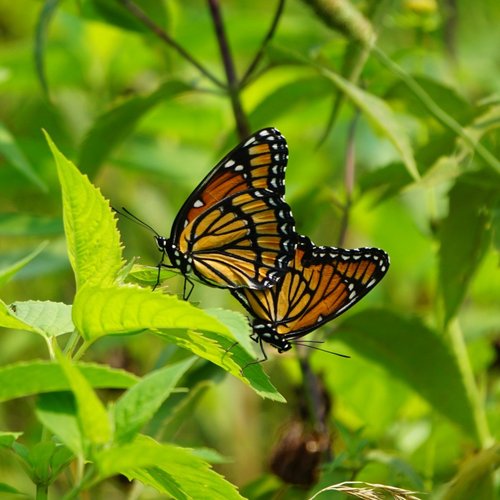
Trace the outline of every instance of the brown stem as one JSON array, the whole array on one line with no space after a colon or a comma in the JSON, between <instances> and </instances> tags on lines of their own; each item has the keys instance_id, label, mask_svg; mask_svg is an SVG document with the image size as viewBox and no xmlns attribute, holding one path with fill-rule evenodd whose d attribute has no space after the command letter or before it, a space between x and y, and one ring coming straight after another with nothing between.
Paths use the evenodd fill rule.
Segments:
<instances>
[{"instance_id":1,"label":"brown stem","mask_svg":"<svg viewBox=\"0 0 500 500\"><path fill-rule=\"evenodd\" d=\"M227 86L239 137L243 139L250 134L250 131L247 118L243 110L240 98L239 90L239 86L234 65L225 31L219 4L219 0L208 0L209 7L212 17L226 76Z\"/></svg>"},{"instance_id":2,"label":"brown stem","mask_svg":"<svg viewBox=\"0 0 500 500\"><path fill-rule=\"evenodd\" d=\"M226 86L203 66L190 54L172 38L158 25L136 4L130 0L118 0L131 14L141 22L163 41L175 50L186 60L194 66L206 77L216 85L223 88Z\"/></svg>"},{"instance_id":3,"label":"brown stem","mask_svg":"<svg viewBox=\"0 0 500 500\"><path fill-rule=\"evenodd\" d=\"M277 28L279 21L283 12L285 3L286 0L279 0L277 8L272 22L269 30L263 40L261 45L254 58L248 67L241 80L241 87L243 87L247 84L250 77L262 58L267 47L269 43L273 37Z\"/></svg>"}]
</instances>

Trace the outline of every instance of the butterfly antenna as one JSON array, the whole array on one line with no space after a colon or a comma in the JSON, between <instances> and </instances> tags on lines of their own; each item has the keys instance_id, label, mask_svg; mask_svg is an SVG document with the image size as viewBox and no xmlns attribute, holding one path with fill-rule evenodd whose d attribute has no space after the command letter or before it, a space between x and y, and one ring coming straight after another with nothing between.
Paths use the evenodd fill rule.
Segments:
<instances>
[{"instance_id":1,"label":"butterfly antenna","mask_svg":"<svg viewBox=\"0 0 500 500\"><path fill-rule=\"evenodd\" d=\"M350 356L321 348L313 345L310 345L311 342L316 343L322 343L322 341L301 340L303 341L294 341L293 344L296 345L305 347L320 351L331 354L336 355L340 357L346 358L350 358Z\"/></svg>"},{"instance_id":2,"label":"butterfly antenna","mask_svg":"<svg viewBox=\"0 0 500 500\"><path fill-rule=\"evenodd\" d=\"M137 223L153 232L156 236L160 236L158 232L151 226L139 218L124 207L122 207L122 211L119 210L113 207L112 208L113 210L120 215L132 221Z\"/></svg>"}]
</instances>

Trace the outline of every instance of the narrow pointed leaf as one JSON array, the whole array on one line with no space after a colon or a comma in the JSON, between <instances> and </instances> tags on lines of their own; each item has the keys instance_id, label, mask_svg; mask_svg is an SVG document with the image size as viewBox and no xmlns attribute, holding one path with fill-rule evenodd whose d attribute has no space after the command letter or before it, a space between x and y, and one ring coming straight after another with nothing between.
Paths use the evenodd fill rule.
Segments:
<instances>
[{"instance_id":1,"label":"narrow pointed leaf","mask_svg":"<svg viewBox=\"0 0 500 500\"><path fill-rule=\"evenodd\" d=\"M25 257L21 259L9 266L4 268L0 269L0 286L2 286L11 280L14 275L16 274L28 264L41 253L46 246L47 246L48 242L42 242L38 247Z\"/></svg>"},{"instance_id":2,"label":"narrow pointed leaf","mask_svg":"<svg viewBox=\"0 0 500 500\"><path fill-rule=\"evenodd\" d=\"M123 266L120 241L116 225L116 220L110 208L109 203L102 195L99 190L92 185L86 176L80 173L74 164L65 158L59 151L47 133L46 137L55 159L62 190L64 225L67 241L69 258L74 272L78 289L84 283L93 283L103 285L110 285L115 282L118 272Z\"/></svg>"},{"instance_id":3,"label":"narrow pointed leaf","mask_svg":"<svg viewBox=\"0 0 500 500\"><path fill-rule=\"evenodd\" d=\"M79 160L80 168L92 178L100 166L107 158L114 148L126 138L133 130L139 120L156 105L187 91L191 88L184 83L177 81L168 81L160 86L157 90L146 96L135 96L118 105L98 118L88 133L81 146Z\"/></svg>"},{"instance_id":4,"label":"narrow pointed leaf","mask_svg":"<svg viewBox=\"0 0 500 500\"><path fill-rule=\"evenodd\" d=\"M183 361L160 369L150 373L134 386L122 395L118 400L114 408L115 428L115 442L120 443L130 441L153 416L164 402L168 398L178 381L194 362L195 358L193 357Z\"/></svg>"},{"instance_id":5,"label":"narrow pointed leaf","mask_svg":"<svg viewBox=\"0 0 500 500\"><path fill-rule=\"evenodd\" d=\"M58 391L70 391L71 387L59 363L44 361L30 361L17 363L0 367L0 402L22 397L43 393ZM129 388L137 382L137 377L125 371L90 363L77 363L78 367L88 383L95 388L111 388L120 389Z\"/></svg>"},{"instance_id":6,"label":"narrow pointed leaf","mask_svg":"<svg viewBox=\"0 0 500 500\"><path fill-rule=\"evenodd\" d=\"M76 365L75 365L61 353L56 351L57 358L62 368L71 388L76 400L78 420L80 425L80 430L85 437L93 444L103 444L110 441L112 432L108 414L105 407L101 402L93 389Z\"/></svg>"}]
</instances>

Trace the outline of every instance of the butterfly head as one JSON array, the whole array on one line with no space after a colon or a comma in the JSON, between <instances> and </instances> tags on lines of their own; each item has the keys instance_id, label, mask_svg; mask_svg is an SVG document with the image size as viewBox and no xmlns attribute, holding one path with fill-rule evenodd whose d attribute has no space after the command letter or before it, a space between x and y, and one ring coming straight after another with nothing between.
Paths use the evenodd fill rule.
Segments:
<instances>
[{"instance_id":1,"label":"butterfly head","mask_svg":"<svg viewBox=\"0 0 500 500\"><path fill-rule=\"evenodd\" d=\"M182 253L172 242L170 238L166 238L162 236L156 235L155 240L159 250L162 254L167 255L172 265L180 270L184 274L191 272L192 268L192 258Z\"/></svg>"},{"instance_id":2,"label":"butterfly head","mask_svg":"<svg viewBox=\"0 0 500 500\"><path fill-rule=\"evenodd\" d=\"M256 342L263 341L271 345L277 349L279 353L281 353L290 350L292 347L291 343L287 341L283 335L278 334L272 324L258 319L255 319L252 326L253 329L253 333L250 338Z\"/></svg>"}]
</instances>

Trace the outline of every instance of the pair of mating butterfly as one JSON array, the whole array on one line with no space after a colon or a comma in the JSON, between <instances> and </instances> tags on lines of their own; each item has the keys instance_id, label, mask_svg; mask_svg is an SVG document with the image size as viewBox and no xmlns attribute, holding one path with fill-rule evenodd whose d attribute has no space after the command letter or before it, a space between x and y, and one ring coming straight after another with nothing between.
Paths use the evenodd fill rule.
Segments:
<instances>
[{"instance_id":1,"label":"pair of mating butterfly","mask_svg":"<svg viewBox=\"0 0 500 500\"><path fill-rule=\"evenodd\" d=\"M170 238L161 237L155 231L157 244L163 255L159 266L178 268L185 275L184 298L189 298L193 285L188 276L193 272L202 282L215 287L227 288L254 318L252 340L259 343L265 360L264 342L271 344L280 352L289 350L293 344L306 343L297 339L343 313L357 302L383 278L389 266L389 257L383 250L372 248L346 249L313 245L309 238L296 233L292 213L284 199L285 189L284 177L288 156L286 139L275 128L264 128L246 139L219 162L188 198L174 220ZM186 297L186 282L190 283L191 289ZM164 264L165 255L169 258L171 265Z\"/></svg>"}]
</instances>

